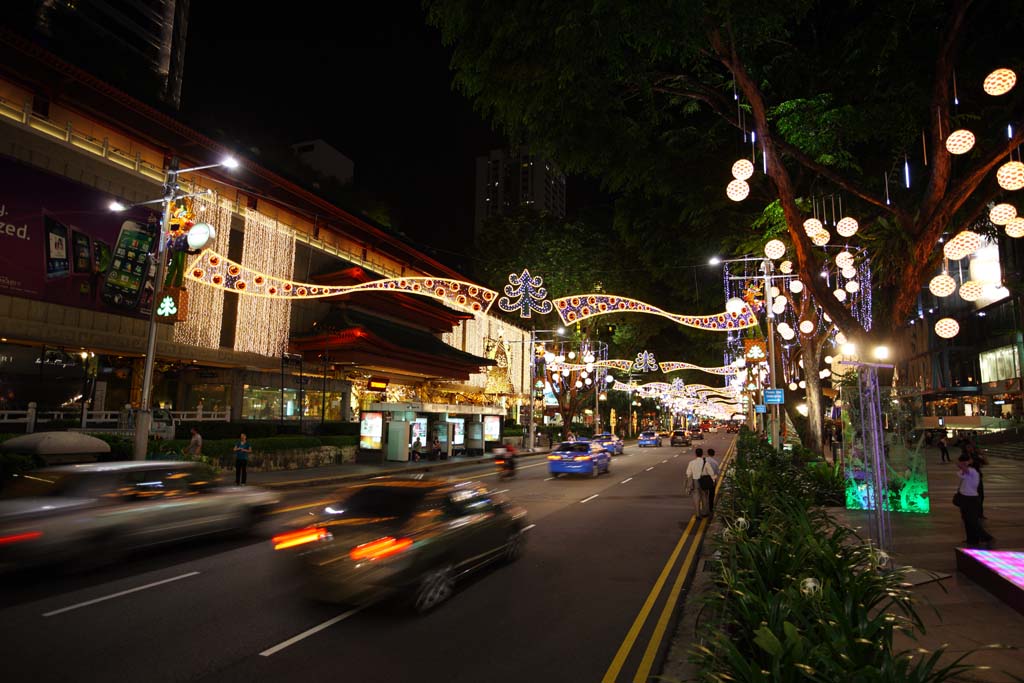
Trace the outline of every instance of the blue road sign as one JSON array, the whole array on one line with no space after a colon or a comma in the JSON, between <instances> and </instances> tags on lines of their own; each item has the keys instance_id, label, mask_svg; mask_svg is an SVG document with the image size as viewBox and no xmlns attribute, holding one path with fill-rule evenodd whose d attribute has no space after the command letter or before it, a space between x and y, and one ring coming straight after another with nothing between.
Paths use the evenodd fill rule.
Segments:
<instances>
[{"instance_id":1,"label":"blue road sign","mask_svg":"<svg viewBox=\"0 0 1024 683\"><path fill-rule=\"evenodd\" d=\"M766 413L766 405L760 404L755 404L755 412L758 413Z\"/></svg>"},{"instance_id":2,"label":"blue road sign","mask_svg":"<svg viewBox=\"0 0 1024 683\"><path fill-rule=\"evenodd\" d=\"M784 389L764 389L764 404L776 404L780 405L784 403Z\"/></svg>"}]
</instances>

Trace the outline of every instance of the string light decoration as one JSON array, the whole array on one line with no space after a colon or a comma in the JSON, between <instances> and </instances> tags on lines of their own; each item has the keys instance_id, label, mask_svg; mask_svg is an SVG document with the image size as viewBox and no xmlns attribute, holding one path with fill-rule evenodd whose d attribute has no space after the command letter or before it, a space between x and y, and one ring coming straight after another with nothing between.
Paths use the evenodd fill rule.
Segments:
<instances>
[{"instance_id":1,"label":"string light decoration","mask_svg":"<svg viewBox=\"0 0 1024 683\"><path fill-rule=\"evenodd\" d=\"M226 289L230 286L233 291L246 291L250 281L254 288L259 288L258 278L286 282L294 275L295 234L281 227L278 222L252 209L246 209L243 238L242 262L248 265L244 268L237 264L227 265L227 261L210 250L204 251L196 261L202 261L205 256L208 269L218 269L211 258L220 258L221 275L202 272L208 279L195 278L196 266L186 271L186 276ZM266 356L278 356L285 350L289 336L291 307L288 299L275 300L258 296L239 297L234 347L236 351L257 353ZM252 280L246 279L251 272Z\"/></svg>"},{"instance_id":2,"label":"string light decoration","mask_svg":"<svg viewBox=\"0 0 1024 683\"><path fill-rule=\"evenodd\" d=\"M1004 189L1010 191L1015 191L1024 188L1024 163L1017 161L1009 161L998 168L996 176L998 185Z\"/></svg>"},{"instance_id":3,"label":"string light decoration","mask_svg":"<svg viewBox=\"0 0 1024 683\"><path fill-rule=\"evenodd\" d=\"M969 280L961 284L959 294L962 299L969 302L974 302L981 298L984 292L984 286L982 282L973 280Z\"/></svg>"},{"instance_id":4,"label":"string light decoration","mask_svg":"<svg viewBox=\"0 0 1024 683\"><path fill-rule=\"evenodd\" d=\"M853 217L844 217L837 223L836 228L838 234L847 238L852 237L859 230L859 223Z\"/></svg>"},{"instance_id":5,"label":"string light decoration","mask_svg":"<svg viewBox=\"0 0 1024 683\"><path fill-rule=\"evenodd\" d=\"M956 289L956 283L955 279L945 273L943 273L932 278L929 283L929 291L934 295L941 298L951 295Z\"/></svg>"},{"instance_id":6,"label":"string light decoration","mask_svg":"<svg viewBox=\"0 0 1024 683\"><path fill-rule=\"evenodd\" d=\"M543 286L543 277L531 275L528 269L524 269L521 274L510 273L508 277L509 283L504 288L505 295L498 300L499 309L506 312L519 312L520 318L526 319L531 317L532 312L547 314L552 311L552 304L547 299L547 290Z\"/></svg>"},{"instance_id":7,"label":"string light decoration","mask_svg":"<svg viewBox=\"0 0 1024 683\"><path fill-rule=\"evenodd\" d=\"M992 223L996 225L1004 225L1010 220L1017 217L1017 210L1012 204L1002 203L994 206L990 211L989 218Z\"/></svg>"},{"instance_id":8,"label":"string light decoration","mask_svg":"<svg viewBox=\"0 0 1024 683\"><path fill-rule=\"evenodd\" d=\"M586 364L578 364L554 361L548 362L547 367L557 371L567 370L572 371L581 371L590 372L589 368L608 368L623 371L630 371L633 367L633 361L621 359L611 359L609 360L599 360Z\"/></svg>"},{"instance_id":9,"label":"string light decoration","mask_svg":"<svg viewBox=\"0 0 1024 683\"><path fill-rule=\"evenodd\" d=\"M734 163L731 170L733 176L736 180L745 181L751 178L754 172L754 167L752 162L746 159L740 159Z\"/></svg>"},{"instance_id":10,"label":"string light decoration","mask_svg":"<svg viewBox=\"0 0 1024 683\"><path fill-rule=\"evenodd\" d=\"M947 138L945 144L947 150L950 154L961 155L970 151L975 145L975 137L973 133L965 129L961 129L951 133Z\"/></svg>"},{"instance_id":11,"label":"string light decoration","mask_svg":"<svg viewBox=\"0 0 1024 683\"><path fill-rule=\"evenodd\" d=\"M715 367L706 367L684 362L660 362L659 367L663 373L668 373L683 370L695 370L712 374L725 376L736 374L736 368L730 365Z\"/></svg>"},{"instance_id":12,"label":"string light decoration","mask_svg":"<svg viewBox=\"0 0 1024 683\"><path fill-rule=\"evenodd\" d=\"M673 314L640 301L624 297L595 293L554 299L555 310L565 324L573 323L599 315L618 313L643 313L662 316L682 325L709 331L723 331L743 329L757 325L757 320L749 306L738 312L726 312L703 316L689 316Z\"/></svg>"},{"instance_id":13,"label":"string light decoration","mask_svg":"<svg viewBox=\"0 0 1024 683\"><path fill-rule=\"evenodd\" d=\"M1024 218L1017 217L1008 221L1005 227L1005 231L1008 236L1012 238L1017 238L1024 237Z\"/></svg>"},{"instance_id":14,"label":"string light decoration","mask_svg":"<svg viewBox=\"0 0 1024 683\"><path fill-rule=\"evenodd\" d=\"M747 181L737 179L730 182L726 189L727 198L737 202L744 200L749 195L750 189Z\"/></svg>"},{"instance_id":15,"label":"string light decoration","mask_svg":"<svg viewBox=\"0 0 1024 683\"><path fill-rule=\"evenodd\" d=\"M977 251L981 244L981 238L978 234L968 230L963 230L943 246L943 252L947 259L957 261L964 258Z\"/></svg>"},{"instance_id":16,"label":"string light decoration","mask_svg":"<svg viewBox=\"0 0 1024 683\"><path fill-rule=\"evenodd\" d=\"M633 370L640 372L652 372L658 370L658 364L653 353L645 350L639 353L638 353L633 365Z\"/></svg>"},{"instance_id":17,"label":"string light decoration","mask_svg":"<svg viewBox=\"0 0 1024 683\"><path fill-rule=\"evenodd\" d=\"M815 234L811 239L813 244L817 246L823 246L829 243L831 236L828 231L823 229Z\"/></svg>"},{"instance_id":18,"label":"string light decoration","mask_svg":"<svg viewBox=\"0 0 1024 683\"><path fill-rule=\"evenodd\" d=\"M764 248L765 255L772 260L778 259L785 255L786 247L782 241L777 239L773 239L766 244Z\"/></svg>"},{"instance_id":19,"label":"string light decoration","mask_svg":"<svg viewBox=\"0 0 1024 683\"><path fill-rule=\"evenodd\" d=\"M937 320L934 327L936 335L944 339L949 339L955 337L959 333L960 327L958 322L954 319L948 317Z\"/></svg>"},{"instance_id":20,"label":"string light decoration","mask_svg":"<svg viewBox=\"0 0 1024 683\"><path fill-rule=\"evenodd\" d=\"M791 261L787 260L781 262L779 266L780 272L784 274L791 274L793 271L793 265Z\"/></svg>"},{"instance_id":21,"label":"string light decoration","mask_svg":"<svg viewBox=\"0 0 1024 683\"><path fill-rule=\"evenodd\" d=\"M174 325L173 338L174 342L198 347L216 349L220 347L223 313L224 291L219 289L210 287L194 287L189 289L189 314L186 319ZM229 202L219 202L216 197L201 195L191 199L197 216L214 227L215 238L209 246L220 253L228 253L230 242L230 225L233 211Z\"/></svg>"},{"instance_id":22,"label":"string light decoration","mask_svg":"<svg viewBox=\"0 0 1024 683\"><path fill-rule=\"evenodd\" d=\"M1000 68L990 73L983 81L983 88L986 93L992 96L1000 96L1005 94L1011 90L1015 85L1017 79L1014 71L1007 68Z\"/></svg>"}]
</instances>

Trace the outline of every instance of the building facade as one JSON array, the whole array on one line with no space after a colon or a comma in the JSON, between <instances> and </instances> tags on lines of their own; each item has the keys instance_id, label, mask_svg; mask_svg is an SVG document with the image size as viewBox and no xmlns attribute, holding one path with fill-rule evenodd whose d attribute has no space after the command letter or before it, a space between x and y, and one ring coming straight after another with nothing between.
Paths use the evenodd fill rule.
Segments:
<instances>
[{"instance_id":1,"label":"building facade","mask_svg":"<svg viewBox=\"0 0 1024 683\"><path fill-rule=\"evenodd\" d=\"M555 163L533 154L527 149L513 150L493 150L486 156L478 157L476 161L475 204L475 230L479 231L484 222L490 218L507 214L522 208L528 208L562 217L566 216L566 179Z\"/></svg>"}]
</instances>

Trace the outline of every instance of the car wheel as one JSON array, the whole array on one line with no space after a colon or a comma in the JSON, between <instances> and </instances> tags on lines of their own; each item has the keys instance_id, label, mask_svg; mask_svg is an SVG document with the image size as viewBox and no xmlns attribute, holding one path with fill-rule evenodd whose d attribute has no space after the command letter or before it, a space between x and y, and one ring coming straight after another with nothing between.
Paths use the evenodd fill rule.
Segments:
<instances>
[{"instance_id":1,"label":"car wheel","mask_svg":"<svg viewBox=\"0 0 1024 683\"><path fill-rule=\"evenodd\" d=\"M427 572L420 580L415 589L413 604L415 611L421 614L429 612L453 595L455 579L452 566L448 563Z\"/></svg>"},{"instance_id":2,"label":"car wheel","mask_svg":"<svg viewBox=\"0 0 1024 683\"><path fill-rule=\"evenodd\" d=\"M522 556L524 545L524 533L520 530L516 530L510 534L506 540L503 550L503 558L505 562L510 563L514 562Z\"/></svg>"},{"instance_id":3,"label":"car wheel","mask_svg":"<svg viewBox=\"0 0 1024 683\"><path fill-rule=\"evenodd\" d=\"M555 479L559 478L561 473L553 472L551 473L550 473L552 478Z\"/></svg>"}]
</instances>

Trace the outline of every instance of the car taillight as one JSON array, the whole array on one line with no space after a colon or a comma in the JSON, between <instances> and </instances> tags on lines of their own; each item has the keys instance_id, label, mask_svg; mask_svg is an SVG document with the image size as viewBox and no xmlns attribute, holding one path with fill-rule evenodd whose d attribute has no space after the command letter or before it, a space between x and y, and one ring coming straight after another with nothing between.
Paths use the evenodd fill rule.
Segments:
<instances>
[{"instance_id":1,"label":"car taillight","mask_svg":"<svg viewBox=\"0 0 1024 683\"><path fill-rule=\"evenodd\" d=\"M42 531L31 531L22 533L0 536L0 545L12 544L36 539L42 536Z\"/></svg>"},{"instance_id":2,"label":"car taillight","mask_svg":"<svg viewBox=\"0 0 1024 683\"><path fill-rule=\"evenodd\" d=\"M409 548L413 543L413 539L405 538L383 537L372 541L359 545L351 549L349 554L351 558L356 561L365 560L377 560L397 554Z\"/></svg>"},{"instance_id":3,"label":"car taillight","mask_svg":"<svg viewBox=\"0 0 1024 683\"><path fill-rule=\"evenodd\" d=\"M562 456L558 455L548 455L547 458L549 460L560 460Z\"/></svg>"},{"instance_id":4,"label":"car taillight","mask_svg":"<svg viewBox=\"0 0 1024 683\"><path fill-rule=\"evenodd\" d=\"M591 460L591 456L587 455L588 456L578 456L574 457L574 461L586 461Z\"/></svg>"},{"instance_id":5,"label":"car taillight","mask_svg":"<svg viewBox=\"0 0 1024 683\"><path fill-rule=\"evenodd\" d=\"M273 545L275 550L280 550L326 539L330 537L330 533L325 528L319 527L310 527L277 535L272 538Z\"/></svg>"}]
</instances>

